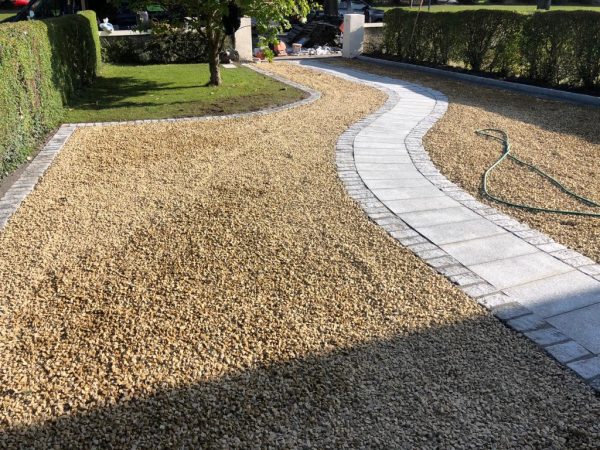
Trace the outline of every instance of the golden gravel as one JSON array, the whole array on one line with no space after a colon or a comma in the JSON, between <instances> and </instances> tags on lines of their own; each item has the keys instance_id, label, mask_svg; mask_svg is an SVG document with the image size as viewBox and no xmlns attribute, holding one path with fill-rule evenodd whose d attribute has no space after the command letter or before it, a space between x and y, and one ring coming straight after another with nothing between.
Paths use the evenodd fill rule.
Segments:
<instances>
[{"instance_id":1,"label":"golden gravel","mask_svg":"<svg viewBox=\"0 0 600 450\"><path fill-rule=\"evenodd\" d=\"M275 115L224 121L88 128L76 132L43 179L0 236L0 448L74 448L433 447L594 447L600 440L600 400L590 388L524 338L506 328L368 220L338 182L334 162L334 143L345 128L383 103L382 93L292 65L273 65L269 69L324 92L319 102Z\"/></svg>"},{"instance_id":2,"label":"golden gravel","mask_svg":"<svg viewBox=\"0 0 600 450\"><path fill-rule=\"evenodd\" d=\"M448 178L488 204L549 235L557 241L595 260L600 262L600 218L532 212L506 206L481 197L482 174L501 156L502 144L474 134L476 129L497 128L507 131L512 144L512 153L527 162L536 165L580 195L600 203L600 109L541 99L497 89L487 88L411 71L378 67L373 65L352 62L353 67L415 82L437 89L449 97L448 113L426 134L424 144L434 163ZM586 211L600 213L600 208L589 207L572 199L548 181L514 162L504 161L492 174L489 180L490 193L514 203L554 209Z\"/></svg>"}]
</instances>

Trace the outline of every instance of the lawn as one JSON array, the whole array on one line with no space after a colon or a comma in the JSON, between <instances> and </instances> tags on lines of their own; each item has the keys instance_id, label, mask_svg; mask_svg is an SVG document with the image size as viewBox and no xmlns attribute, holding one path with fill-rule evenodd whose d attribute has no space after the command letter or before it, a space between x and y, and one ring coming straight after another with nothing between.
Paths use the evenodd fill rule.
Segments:
<instances>
[{"instance_id":1,"label":"lawn","mask_svg":"<svg viewBox=\"0 0 600 450\"><path fill-rule=\"evenodd\" d=\"M217 88L203 86L209 77L208 64L182 64L177 65L120 66L110 65L103 66L99 77L94 84L85 90L69 104L65 119L68 123L84 122L117 121L212 115L219 115L256 110L273 105L280 105L303 98L303 93L298 90L282 84L246 68L222 69L223 86Z\"/></svg>"},{"instance_id":2,"label":"lawn","mask_svg":"<svg viewBox=\"0 0 600 450\"><path fill-rule=\"evenodd\" d=\"M0 21L1 21L10 17L16 14L17 11L15 10L4 10L0 9Z\"/></svg>"},{"instance_id":3,"label":"lawn","mask_svg":"<svg viewBox=\"0 0 600 450\"><path fill-rule=\"evenodd\" d=\"M431 12L454 12L466 10L485 9L493 9L510 11L514 11L527 14L536 12L536 5L500 5L484 4L482 5L432 5ZM590 10L600 12L600 7L596 6L552 6L551 10L562 10L566 11L581 10ZM417 11L419 2L415 0L413 8L407 7L400 7L401 9ZM377 7L378 9L387 10L393 9L398 7ZM423 10L427 12L427 3L426 0L423 4Z\"/></svg>"}]
</instances>

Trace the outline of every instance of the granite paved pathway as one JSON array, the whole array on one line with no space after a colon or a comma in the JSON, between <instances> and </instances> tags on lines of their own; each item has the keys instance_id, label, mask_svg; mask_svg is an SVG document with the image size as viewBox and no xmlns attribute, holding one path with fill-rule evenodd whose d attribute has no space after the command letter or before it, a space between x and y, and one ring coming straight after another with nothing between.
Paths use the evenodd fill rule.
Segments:
<instances>
[{"instance_id":1,"label":"granite paved pathway","mask_svg":"<svg viewBox=\"0 0 600 450\"><path fill-rule=\"evenodd\" d=\"M550 238L483 204L444 177L433 165L422 145L422 137L447 110L447 98L439 92L407 82L363 72L314 62L302 64L348 79L374 86L387 92L390 98L381 110L351 127L338 141L337 156L338 173L352 196L358 201L369 216L392 235L516 330L524 333L560 362L568 366L596 388L600 390L600 266L593 261L555 242Z\"/></svg>"}]
</instances>

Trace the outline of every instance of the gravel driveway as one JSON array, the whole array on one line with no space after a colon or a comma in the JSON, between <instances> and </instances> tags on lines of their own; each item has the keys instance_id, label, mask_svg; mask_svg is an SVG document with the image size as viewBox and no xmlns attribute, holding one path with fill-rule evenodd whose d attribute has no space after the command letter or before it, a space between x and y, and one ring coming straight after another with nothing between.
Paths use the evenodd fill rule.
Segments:
<instances>
[{"instance_id":1,"label":"gravel driveway","mask_svg":"<svg viewBox=\"0 0 600 450\"><path fill-rule=\"evenodd\" d=\"M334 168L334 143L346 127L384 103L382 93L292 65L274 65L267 68L324 93L318 102L276 115L229 120L78 129L37 188L0 234L0 448L9 448L337 448L516 447L521 448L596 447L600 440L600 398L578 378L546 356L530 341L512 332L370 222L344 191Z\"/></svg>"}]
</instances>

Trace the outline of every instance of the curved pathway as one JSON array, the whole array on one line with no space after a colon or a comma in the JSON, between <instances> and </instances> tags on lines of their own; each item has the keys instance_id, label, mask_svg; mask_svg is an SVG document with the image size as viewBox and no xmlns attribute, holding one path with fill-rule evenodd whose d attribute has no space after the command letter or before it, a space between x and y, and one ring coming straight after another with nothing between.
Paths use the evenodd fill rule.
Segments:
<instances>
[{"instance_id":1,"label":"curved pathway","mask_svg":"<svg viewBox=\"0 0 600 450\"><path fill-rule=\"evenodd\" d=\"M447 110L447 98L439 92L415 84L350 69L312 62L302 64L349 80L369 84L388 93L389 99L379 111L354 125L338 139L337 162L338 172L350 195L357 200L368 215L394 237L514 329L524 333L560 362L566 365L600 391L600 266L590 259L555 242L547 236L483 204L444 177L434 166L422 145L422 137Z\"/></svg>"}]
</instances>

